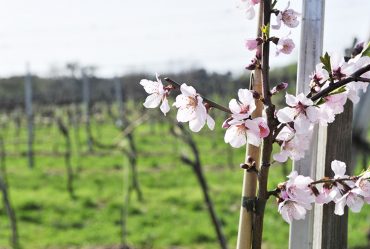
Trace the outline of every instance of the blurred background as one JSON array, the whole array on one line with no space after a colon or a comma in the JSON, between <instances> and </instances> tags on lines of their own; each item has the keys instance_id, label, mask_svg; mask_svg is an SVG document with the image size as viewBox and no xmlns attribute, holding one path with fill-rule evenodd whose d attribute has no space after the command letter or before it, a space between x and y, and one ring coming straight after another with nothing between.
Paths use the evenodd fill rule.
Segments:
<instances>
[{"instance_id":1,"label":"blurred background","mask_svg":"<svg viewBox=\"0 0 370 249\"><path fill-rule=\"evenodd\" d=\"M157 110L144 110L142 105L147 95L139 84L142 78L155 80L155 72L175 80L192 84L202 93L224 105L236 95L237 89L248 87L249 72L244 69L253 54L244 47L244 40L256 35L256 20L249 22L237 7L237 1L124 0L66 0L62 1L48 0L0 0L0 164L0 186L3 198L0 207L0 248L149 248L219 248L219 238L225 238L230 249L235 246L239 215L242 175L239 165L244 159L244 149L232 149L223 142L224 131L220 127L226 116L216 115L216 130L211 132L205 128L198 134L190 134L187 129L174 123L174 111L166 118ZM370 40L370 2L363 0L326 0L324 51L346 53L358 42ZM364 99L355 109L353 160L356 173L370 164L369 130L367 113L370 103ZM292 55L272 57L271 81L275 84L285 81L290 83L289 92L294 93L300 32L299 26L290 33L297 45ZM276 202L270 199L265 224L265 249L287 248L289 227L278 215ZM350 213L349 238L350 248L369 248L370 209L367 205L359 214ZM271 169L270 188L284 180L292 167L288 164ZM300 12L302 1L292 1L291 7ZM283 37L289 34L289 30L283 28L278 34ZM286 0L277 5L282 9L286 7ZM283 100L281 96L275 100L278 105Z\"/></svg>"}]
</instances>

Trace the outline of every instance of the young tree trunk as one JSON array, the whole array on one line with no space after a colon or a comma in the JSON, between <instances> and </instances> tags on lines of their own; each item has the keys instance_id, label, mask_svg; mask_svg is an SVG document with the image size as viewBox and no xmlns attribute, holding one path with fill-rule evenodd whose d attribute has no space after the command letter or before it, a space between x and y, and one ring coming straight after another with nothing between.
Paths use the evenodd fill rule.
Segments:
<instances>
[{"instance_id":1,"label":"young tree trunk","mask_svg":"<svg viewBox=\"0 0 370 249\"><path fill-rule=\"evenodd\" d=\"M138 200L141 201L143 201L143 195L140 186L138 178L137 163L137 153L136 146L134 140L134 138L132 132L131 132L127 134L127 138L129 142L129 145L130 149L128 153L129 163L130 163L132 178L131 176L132 182L132 183L131 187L136 191Z\"/></svg>"},{"instance_id":2,"label":"young tree trunk","mask_svg":"<svg viewBox=\"0 0 370 249\"><path fill-rule=\"evenodd\" d=\"M75 199L76 198L74 189L73 184L74 174L73 176L73 171L71 163L71 143L68 128L66 127L61 119L58 119L58 126L60 131L64 137L65 139L65 147L66 145L65 152L65 156L64 154L65 160L67 180L67 184L66 187L71 199Z\"/></svg>"},{"instance_id":3,"label":"young tree trunk","mask_svg":"<svg viewBox=\"0 0 370 249\"><path fill-rule=\"evenodd\" d=\"M15 212L10 202L8 190L7 178L6 167L6 154L5 149L4 142L2 137L0 137L1 141L0 142L0 154L1 158L0 162L1 164L0 179L0 189L2 193L2 198L5 209L8 216L11 229L11 242L12 246L14 249L18 249L19 247L19 242L17 224Z\"/></svg>"},{"instance_id":4,"label":"young tree trunk","mask_svg":"<svg viewBox=\"0 0 370 249\"><path fill-rule=\"evenodd\" d=\"M200 184L201 188L208 211L215 229L220 246L223 249L227 249L227 242L225 237L222 231L222 227L216 214L213 203L209 194L207 183L203 173L200 158L199 151L197 147L195 142L192 137L191 134L186 131L183 125L177 124L181 131L181 135L177 135L174 131L173 134L176 136L180 136L184 141L190 148L194 156L194 161L185 156L182 156L181 159L184 163L192 167L193 172L195 173L199 184Z\"/></svg>"}]
</instances>

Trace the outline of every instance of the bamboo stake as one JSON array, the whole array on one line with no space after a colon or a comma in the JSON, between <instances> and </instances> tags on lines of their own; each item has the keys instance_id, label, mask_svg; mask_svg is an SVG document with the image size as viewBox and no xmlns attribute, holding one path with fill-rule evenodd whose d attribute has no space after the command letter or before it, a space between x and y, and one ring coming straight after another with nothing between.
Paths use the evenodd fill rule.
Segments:
<instances>
[{"instance_id":1,"label":"bamboo stake","mask_svg":"<svg viewBox=\"0 0 370 249\"><path fill-rule=\"evenodd\" d=\"M253 172L249 172L245 169L244 171L242 193L242 203L240 211L239 225L238 232L237 245L236 249L250 249L252 244L253 216L253 207L251 211L247 209L248 201L249 200L253 202L256 196L257 184L257 175ZM260 68L254 70L252 75L250 84L252 89L256 91L262 96L262 72ZM257 170L260 164L260 156L261 152L260 147L253 146L248 144L246 148L246 153L245 162L247 163L248 158L251 158L255 161ZM261 117L264 106L261 100L256 100L256 109L252 114L252 118ZM263 13L262 4L260 4L259 14L259 18L257 30L257 36L259 37L262 35L261 32ZM260 47L257 49L260 51Z\"/></svg>"},{"instance_id":2,"label":"bamboo stake","mask_svg":"<svg viewBox=\"0 0 370 249\"><path fill-rule=\"evenodd\" d=\"M251 246L252 235L253 213L253 209L248 211L248 201L254 201L256 195L257 177L256 172L249 172L246 170L244 170L243 184L242 195L242 205L240 210L240 214L237 244L237 249L249 249ZM255 162L258 168L260 164L260 147L258 147L248 144L246 151L246 155L245 162L247 162L248 158L252 158ZM252 86L254 90L261 94L262 92L262 77L260 68L254 71L254 80L252 80ZM252 118L261 117L263 109L263 105L262 101L258 100L256 102L256 110L252 113Z\"/></svg>"}]
</instances>

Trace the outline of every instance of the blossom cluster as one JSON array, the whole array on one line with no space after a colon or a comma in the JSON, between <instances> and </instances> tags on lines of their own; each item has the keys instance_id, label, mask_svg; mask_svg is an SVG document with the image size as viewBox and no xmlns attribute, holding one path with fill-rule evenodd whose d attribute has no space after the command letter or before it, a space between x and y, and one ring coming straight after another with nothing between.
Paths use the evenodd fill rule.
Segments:
<instances>
[{"instance_id":1,"label":"blossom cluster","mask_svg":"<svg viewBox=\"0 0 370 249\"><path fill-rule=\"evenodd\" d=\"M334 178L325 178L319 181L314 182L311 178L300 175L295 171L294 171L288 176L289 180L278 185L276 196L279 204L278 211L286 222L290 223L294 220L304 219L308 209L310 211L312 207L312 203L321 204L326 204L331 202L335 202L335 215L343 215L345 206L347 206L354 212L359 212L364 204L365 203L370 204L370 170L367 171L358 176L350 177L345 174L346 170L346 166L344 162L334 160L331 164L331 168L334 173ZM319 184L322 184L321 189L315 186Z\"/></svg>"},{"instance_id":2,"label":"blossom cluster","mask_svg":"<svg viewBox=\"0 0 370 249\"><path fill-rule=\"evenodd\" d=\"M307 95L300 93L295 96L287 93L285 97L286 106L274 113L270 112L268 121L264 110L259 117L255 116L257 107L256 100L266 104L265 97L252 90L246 89L238 89L238 99L231 99L227 108L219 105L198 94L194 88L185 83L179 84L166 78L168 85L164 85L158 75L156 81L143 79L140 83L149 94L144 103L145 108L155 108L159 106L165 116L170 110L168 97L175 89L181 92L172 105L178 109L176 118L180 122L189 122L189 128L194 132L199 132L206 124L212 131L216 123L209 114L210 108L216 108L231 114L223 123L222 127L226 129L224 141L237 149L247 143L259 147L264 138L271 136L266 141L277 143L280 147L280 151L272 156L275 162L285 162L289 159L298 160L304 157L305 151L309 149L313 128L317 124L325 126L334 121L336 115L342 113L348 99L354 103L358 103L360 92L365 92L369 84L370 74L370 42L366 47L362 44L357 45L351 59L346 60L343 56L336 54L325 54L310 76L310 91ZM304 219L305 215L312 207L312 203L321 204L335 202L335 214L343 215L345 205L355 212L359 212L365 203L370 204L370 169L359 176L352 177L345 175L346 165L342 162L335 160L330 164L335 177L315 181L308 177L303 176L294 171L288 176L288 181L281 184L272 194L277 196L279 205L278 209L284 220L290 223L294 220ZM281 37L271 36L269 27L261 26L261 36L247 39L245 45L248 50L255 51L255 55L246 69L253 70L261 67L261 46L271 42L276 45L276 55L291 53L295 47L293 40L288 35ZM300 13L290 8L289 2L285 9L281 10L275 8L277 1L273 1L271 13L276 16L275 23L271 24L272 29L278 30L283 26L294 30L299 24ZM255 16L255 8L262 0L239 0L239 7L246 15L249 20ZM264 95L273 96L287 88L288 84L283 82L268 91L264 91Z\"/></svg>"},{"instance_id":3,"label":"blossom cluster","mask_svg":"<svg viewBox=\"0 0 370 249\"><path fill-rule=\"evenodd\" d=\"M238 148L246 144L248 138L248 143L258 147L261 143L261 139L269 135L270 131L265 118L259 117L252 119L251 115L256 108L255 100L253 96L253 92L247 89L239 89L238 94L238 100L232 99L229 103L229 108L232 113L231 117L224 121L223 128L227 129L225 134L224 141L229 144L233 147Z\"/></svg>"},{"instance_id":4,"label":"blossom cluster","mask_svg":"<svg viewBox=\"0 0 370 249\"><path fill-rule=\"evenodd\" d=\"M333 122L336 115L343 112L345 103L349 98L353 103L357 103L359 99L359 91L365 92L369 83L359 80L356 82L350 82L338 90L330 93L329 95L319 99L315 102L302 93L295 96L286 93L286 102L287 106L277 111L276 116L281 125L282 129L276 138L281 147L281 151L273 156L274 160L281 162L285 162L289 157L293 160L298 160L304 157L304 152L308 149L312 131L314 124L326 125ZM349 77L359 69L370 64L370 56L363 56L362 53L345 63L344 58L337 55L327 56L328 59L326 67L323 63L318 64L315 71L311 76L311 80L310 84L313 94L330 86L335 84L339 81ZM369 71L359 76L362 78L369 79L370 75Z\"/></svg>"},{"instance_id":5,"label":"blossom cluster","mask_svg":"<svg viewBox=\"0 0 370 249\"><path fill-rule=\"evenodd\" d=\"M192 86L188 86L185 82L180 87L181 94L176 97L176 102L172 105L178 108L177 117L178 122L189 122L189 128L194 132L199 132L206 123L211 130L214 130L215 123L212 117L208 113L209 109L203 101L203 99L196 91ZM157 81L152 81L145 79L141 80L140 84L144 87L144 89L149 95L143 105L147 108L157 108L161 103L160 109L165 115L169 112L170 108L167 97L170 95L170 91L174 89L174 85L163 86L162 82L157 74Z\"/></svg>"},{"instance_id":6,"label":"blossom cluster","mask_svg":"<svg viewBox=\"0 0 370 249\"><path fill-rule=\"evenodd\" d=\"M257 50L258 46L265 42L271 41L276 44L276 55L279 55L280 53L287 54L291 53L295 47L294 41L290 37L289 39L290 31L289 34L283 37L272 37L270 38L266 36L262 37L252 38L246 39L245 45L248 50L252 51ZM292 29L297 27L299 25L299 21L300 13L288 7L291 5L289 1L287 7L283 10L274 9L272 12L276 15L276 24L271 25L272 29L279 30L283 24L288 28ZM261 1L246 0L242 0L240 5L247 15L248 20L254 18L254 5L258 4ZM258 52L256 52L256 57L258 57Z\"/></svg>"}]
</instances>

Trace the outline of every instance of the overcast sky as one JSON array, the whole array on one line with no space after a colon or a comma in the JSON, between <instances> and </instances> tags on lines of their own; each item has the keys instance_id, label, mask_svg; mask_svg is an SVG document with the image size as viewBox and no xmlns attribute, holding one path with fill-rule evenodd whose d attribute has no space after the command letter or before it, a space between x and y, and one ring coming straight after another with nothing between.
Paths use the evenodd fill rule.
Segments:
<instances>
[{"instance_id":1,"label":"overcast sky","mask_svg":"<svg viewBox=\"0 0 370 249\"><path fill-rule=\"evenodd\" d=\"M52 67L61 67L68 62L75 61L85 65L95 65L99 67L98 74L105 76L124 73L130 71L165 72L198 67L203 67L215 71L223 72L229 70L241 73L251 54L244 47L244 39L255 35L256 23L245 19L243 14L236 7L237 0L93 0L0 0L0 77L24 73L26 61L30 63L32 73L47 75ZM352 42L352 38L368 39L370 35L370 0L326 0L325 49L332 51L341 51ZM296 60L297 52L292 56L281 56L272 60L274 66L283 65ZM291 6L300 12L302 0L292 0ZM300 28L292 31L292 37L298 43ZM282 34L287 34L289 30L282 30Z\"/></svg>"}]
</instances>

